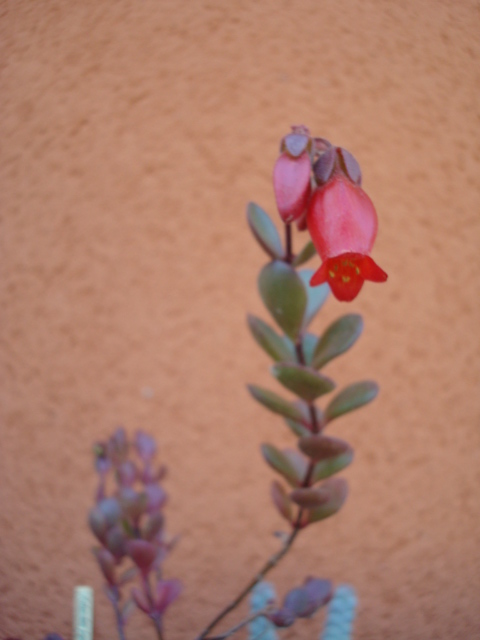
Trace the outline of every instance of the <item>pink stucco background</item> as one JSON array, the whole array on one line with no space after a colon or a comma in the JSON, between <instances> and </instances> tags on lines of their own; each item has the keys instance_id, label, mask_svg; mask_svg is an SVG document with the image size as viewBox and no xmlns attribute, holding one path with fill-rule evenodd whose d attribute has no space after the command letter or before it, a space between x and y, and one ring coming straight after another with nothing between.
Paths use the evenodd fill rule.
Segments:
<instances>
[{"instance_id":1,"label":"pink stucco background","mask_svg":"<svg viewBox=\"0 0 480 640\"><path fill-rule=\"evenodd\" d=\"M269 361L254 343L244 322L247 310L267 318L256 290L256 276L266 260L246 229L245 204L252 199L274 214L271 174L281 136L297 122L353 152L363 167L365 188L378 209L380 224L374 259L390 274L387 285L368 285L349 307L330 300L314 328L319 331L346 310L365 315L365 333L354 349L325 370L342 385L364 378L378 379L382 391L375 403L333 424L330 432L355 444L356 461L345 473L352 491L341 514L305 531L272 577L280 595L310 573L355 586L360 600L355 636L357 640L474 640L480 637L480 443L479 344L480 200L479 171L480 5L475 1L295 0L176 0L5 0L0 3L1 86L0 90L1 218L0 241L0 635L39 640L50 630L71 638L71 602L74 585L91 584L96 592L95 639L115 638L113 619L90 548L94 541L85 521L95 488L90 445L122 423L131 434L140 426L158 438L161 458L168 466L168 530L182 539L166 565L166 575L180 577L186 590L165 619L167 640L191 639L238 591L279 545L272 533L284 525L269 501L270 471L260 457L259 444L293 445L292 437L282 423L248 398L247 381L278 389L268 375ZM317 638L320 618L288 629L285 639ZM128 628L130 639L154 637L137 613Z\"/></svg>"}]
</instances>

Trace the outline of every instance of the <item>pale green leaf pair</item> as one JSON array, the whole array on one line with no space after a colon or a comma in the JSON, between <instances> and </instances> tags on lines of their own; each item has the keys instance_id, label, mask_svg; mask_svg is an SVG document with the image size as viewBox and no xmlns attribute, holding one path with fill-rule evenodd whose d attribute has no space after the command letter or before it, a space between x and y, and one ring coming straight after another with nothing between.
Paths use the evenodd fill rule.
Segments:
<instances>
[{"instance_id":1,"label":"pale green leaf pair","mask_svg":"<svg viewBox=\"0 0 480 640\"><path fill-rule=\"evenodd\" d=\"M351 411L358 409L372 401L378 395L378 385L373 381L362 381L350 385L337 394L327 406L324 413L319 415L319 424L329 422ZM286 400L272 391L250 384L248 388L253 397L261 404L271 411L286 418L290 428L299 436L307 435L306 431L310 422L308 417L299 405ZM322 379L319 384L325 384Z\"/></svg>"}]
</instances>

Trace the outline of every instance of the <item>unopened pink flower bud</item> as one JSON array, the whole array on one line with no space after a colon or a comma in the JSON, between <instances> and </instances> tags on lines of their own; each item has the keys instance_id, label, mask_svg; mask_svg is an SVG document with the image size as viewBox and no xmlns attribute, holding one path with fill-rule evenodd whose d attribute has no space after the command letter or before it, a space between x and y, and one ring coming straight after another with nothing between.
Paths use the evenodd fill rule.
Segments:
<instances>
[{"instance_id":1,"label":"unopened pink flower bud","mask_svg":"<svg viewBox=\"0 0 480 640\"><path fill-rule=\"evenodd\" d=\"M281 153L274 166L273 178L274 190L278 210L282 219L286 223L290 223L300 218L306 209L311 191L310 174L311 176L311 165L309 153L305 150L297 157L292 156L286 150Z\"/></svg>"}]
</instances>

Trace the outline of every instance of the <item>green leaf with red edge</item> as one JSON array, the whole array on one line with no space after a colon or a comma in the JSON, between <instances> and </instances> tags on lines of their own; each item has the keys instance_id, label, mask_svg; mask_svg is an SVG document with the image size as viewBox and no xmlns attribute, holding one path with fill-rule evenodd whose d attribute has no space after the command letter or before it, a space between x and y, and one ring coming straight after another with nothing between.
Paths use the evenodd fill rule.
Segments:
<instances>
[{"instance_id":1,"label":"green leaf with red edge","mask_svg":"<svg viewBox=\"0 0 480 640\"><path fill-rule=\"evenodd\" d=\"M261 447L262 454L265 460L273 469L284 477L291 486L296 487L302 482L303 478L300 478L295 468L287 456L280 450L273 445L267 444L262 444Z\"/></svg>"},{"instance_id":2,"label":"green leaf with red edge","mask_svg":"<svg viewBox=\"0 0 480 640\"><path fill-rule=\"evenodd\" d=\"M284 488L277 480L273 480L271 487L271 494L272 500L275 506L280 513L288 522L292 522L293 516L293 505Z\"/></svg>"},{"instance_id":3,"label":"green leaf with red edge","mask_svg":"<svg viewBox=\"0 0 480 640\"><path fill-rule=\"evenodd\" d=\"M330 292L330 287L326 284L313 287L310 285L310 281L315 271L311 269L305 269L298 272L306 291L308 300L306 309L303 320L302 328L306 329L325 302Z\"/></svg>"},{"instance_id":4,"label":"green leaf with red edge","mask_svg":"<svg viewBox=\"0 0 480 640\"><path fill-rule=\"evenodd\" d=\"M325 479L341 471L351 464L355 453L351 447L347 451L335 457L322 460L316 463L312 475L311 480L312 484Z\"/></svg>"},{"instance_id":5,"label":"green leaf with red edge","mask_svg":"<svg viewBox=\"0 0 480 640\"><path fill-rule=\"evenodd\" d=\"M296 504L302 508L310 509L319 507L324 504L329 500L330 494L320 487L315 488L298 488L293 490L290 495L290 499Z\"/></svg>"},{"instance_id":6,"label":"green leaf with red edge","mask_svg":"<svg viewBox=\"0 0 480 640\"><path fill-rule=\"evenodd\" d=\"M259 318L248 314L247 319L250 330L254 338L261 348L272 358L276 361L295 361L295 351L292 342L285 336L280 336L269 325Z\"/></svg>"},{"instance_id":7,"label":"green leaf with red edge","mask_svg":"<svg viewBox=\"0 0 480 640\"><path fill-rule=\"evenodd\" d=\"M256 240L268 255L275 259L282 259L284 256L284 250L280 236L273 222L267 213L257 204L250 202L247 207L247 217L250 228Z\"/></svg>"},{"instance_id":8,"label":"green leaf with red edge","mask_svg":"<svg viewBox=\"0 0 480 640\"><path fill-rule=\"evenodd\" d=\"M319 339L314 352L312 360L312 367L319 369L326 365L330 361L347 351L354 344L361 334L363 327L363 317L357 314L346 314L338 319L330 325Z\"/></svg>"},{"instance_id":9,"label":"green leaf with red edge","mask_svg":"<svg viewBox=\"0 0 480 640\"><path fill-rule=\"evenodd\" d=\"M342 478L331 478L326 480L320 488L328 493L328 498L325 503L318 507L307 510L306 521L308 524L317 522L333 515L339 511L346 500L348 493L348 485L346 480Z\"/></svg>"},{"instance_id":10,"label":"green leaf with red edge","mask_svg":"<svg viewBox=\"0 0 480 640\"><path fill-rule=\"evenodd\" d=\"M348 386L337 394L327 406L325 412L325 419L328 422L346 413L357 409L371 402L378 394L379 389L377 383L373 381L361 381Z\"/></svg>"},{"instance_id":11,"label":"green leaf with red edge","mask_svg":"<svg viewBox=\"0 0 480 640\"><path fill-rule=\"evenodd\" d=\"M320 374L313 369L302 365L284 362L273 365L271 368L272 375L285 387L307 402L312 402L317 398L331 391L335 388L335 383L329 378Z\"/></svg>"},{"instance_id":12,"label":"green leaf with red edge","mask_svg":"<svg viewBox=\"0 0 480 640\"><path fill-rule=\"evenodd\" d=\"M302 421L303 415L300 409L292 403L286 400L272 391L253 385L248 385L247 387L252 396L261 404L272 412L296 421Z\"/></svg>"},{"instance_id":13,"label":"green leaf with red edge","mask_svg":"<svg viewBox=\"0 0 480 640\"><path fill-rule=\"evenodd\" d=\"M311 459L317 462L323 460L335 458L351 450L351 446L346 442L340 439L328 436L317 434L310 434L300 438L298 444L300 450Z\"/></svg>"},{"instance_id":14,"label":"green leaf with red edge","mask_svg":"<svg viewBox=\"0 0 480 640\"><path fill-rule=\"evenodd\" d=\"M303 423L293 420L286 418L285 421L287 425L293 433L295 435L299 437L306 436L310 434L311 432Z\"/></svg>"},{"instance_id":15,"label":"green leaf with red edge","mask_svg":"<svg viewBox=\"0 0 480 640\"><path fill-rule=\"evenodd\" d=\"M297 255L293 261L293 266L297 267L303 264L312 258L316 254L316 250L315 246L311 240L307 242L307 243Z\"/></svg>"},{"instance_id":16,"label":"green leaf with red edge","mask_svg":"<svg viewBox=\"0 0 480 640\"><path fill-rule=\"evenodd\" d=\"M280 260L274 260L268 264L261 270L258 281L259 292L265 305L278 325L291 339L295 341L301 329L307 305L307 292L300 277L292 266Z\"/></svg>"},{"instance_id":17,"label":"green leaf with red edge","mask_svg":"<svg viewBox=\"0 0 480 640\"><path fill-rule=\"evenodd\" d=\"M298 449L287 448L282 450L283 455L288 459L291 465L295 470L297 478L299 478L299 484L302 484L306 477L310 462L308 458L303 455Z\"/></svg>"}]
</instances>

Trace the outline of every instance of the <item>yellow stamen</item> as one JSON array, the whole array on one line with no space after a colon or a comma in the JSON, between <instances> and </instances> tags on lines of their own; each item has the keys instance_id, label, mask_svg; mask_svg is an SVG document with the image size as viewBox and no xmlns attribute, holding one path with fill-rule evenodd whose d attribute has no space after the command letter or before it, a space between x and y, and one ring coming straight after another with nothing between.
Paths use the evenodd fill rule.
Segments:
<instances>
[{"instance_id":1,"label":"yellow stamen","mask_svg":"<svg viewBox=\"0 0 480 640\"><path fill-rule=\"evenodd\" d=\"M335 272L331 270L328 271L330 277L333 278L335 277Z\"/></svg>"},{"instance_id":2,"label":"yellow stamen","mask_svg":"<svg viewBox=\"0 0 480 640\"><path fill-rule=\"evenodd\" d=\"M350 276L342 276L342 280L344 283L348 283L350 280L351 279Z\"/></svg>"}]
</instances>

